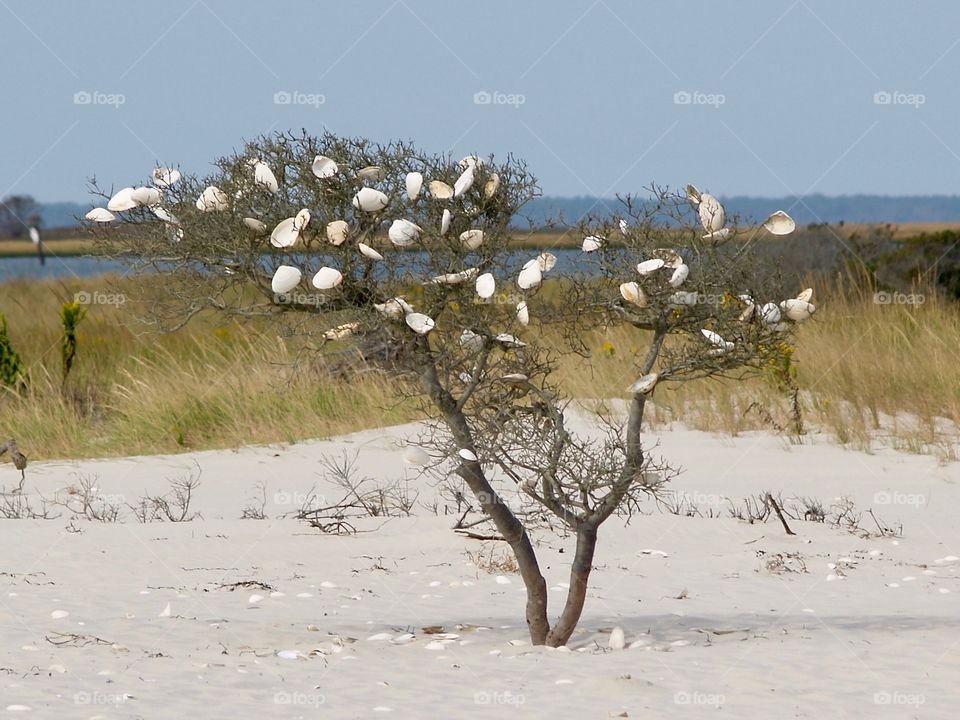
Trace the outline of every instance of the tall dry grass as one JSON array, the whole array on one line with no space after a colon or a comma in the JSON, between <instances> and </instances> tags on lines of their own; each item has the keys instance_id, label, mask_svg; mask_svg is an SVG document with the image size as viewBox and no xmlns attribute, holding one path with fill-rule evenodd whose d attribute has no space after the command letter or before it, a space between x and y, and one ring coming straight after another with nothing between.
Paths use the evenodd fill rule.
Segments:
<instances>
[{"instance_id":1,"label":"tall dry grass","mask_svg":"<svg viewBox=\"0 0 960 720\"><path fill-rule=\"evenodd\" d=\"M33 458L66 458L152 453L294 441L404 422L418 417L414 404L401 400L389 379L372 372L348 381L331 377L312 363L296 364L303 346L277 336L268 323L226 321L221 317L201 318L176 334L156 336L136 322L137 311L130 306L92 305L80 326L78 362L65 387L61 385L59 304L91 285L91 280L0 284L0 311L8 317L12 341L29 368L30 385L24 396L0 389L0 437L14 436ZM795 359L805 428L862 450L884 445L956 459L960 416L960 308L926 291L918 304L877 304L871 292L832 283L817 287L818 314L799 329ZM792 431L789 400L775 384L760 376L741 381L713 380L659 386L649 407L649 425L655 428L678 422L697 429L733 434L755 430ZM626 397L625 388L635 380L632 357L645 350L646 334L627 327L596 328L586 340L591 357L563 356L557 374L568 395L590 401ZM154 282L149 278L124 282Z\"/></svg>"}]
</instances>

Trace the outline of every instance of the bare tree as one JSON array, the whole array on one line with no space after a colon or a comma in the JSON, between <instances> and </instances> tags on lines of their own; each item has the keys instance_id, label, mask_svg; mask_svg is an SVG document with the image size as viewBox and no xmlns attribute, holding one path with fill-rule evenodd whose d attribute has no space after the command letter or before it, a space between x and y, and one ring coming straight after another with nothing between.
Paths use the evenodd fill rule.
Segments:
<instances>
[{"instance_id":1,"label":"bare tree","mask_svg":"<svg viewBox=\"0 0 960 720\"><path fill-rule=\"evenodd\" d=\"M637 212L616 251L609 240L613 232L602 223L589 232L603 235L592 274L549 280L559 259L551 253L523 253L510 246L519 209L539 192L534 179L520 160L467 157L460 161L424 154L404 142L379 147L364 140L302 134L264 136L218 162L209 177L182 176L162 167L154 173L162 188L135 190L135 206L119 215L120 232L108 221L93 228L103 250L142 266L165 272L165 294L144 296L150 317L163 328L177 328L206 309L243 316L272 315L278 327L350 350L360 362L378 362L396 375L399 387L420 399L429 422L421 440L427 465L457 474L513 553L527 592L526 619L533 644L565 645L581 617L601 524L615 514L630 514L645 494L656 494L672 474L645 452L641 434L644 403L657 382L725 374L762 363L782 336L762 323L739 326L732 345L700 332L705 326L729 335L743 310L737 298L751 273L737 271L750 266L733 251L724 253L677 224L685 221L679 200L664 192ZM570 427L570 406L553 376L557 356L547 339L554 325L572 341L559 352L582 351L580 334L598 323L628 323L651 335L648 348L636 365L644 380L632 388L625 422L608 418L599 436L579 437ZM530 535L549 528L576 537L567 598L556 623L549 622L546 584ZM635 265L654 241L675 249L661 254L691 274L691 286L730 298L729 302L678 304L669 276L641 276L636 286L650 301L624 304L630 293L617 286L638 273ZM557 292L539 292L547 284Z\"/></svg>"}]
</instances>

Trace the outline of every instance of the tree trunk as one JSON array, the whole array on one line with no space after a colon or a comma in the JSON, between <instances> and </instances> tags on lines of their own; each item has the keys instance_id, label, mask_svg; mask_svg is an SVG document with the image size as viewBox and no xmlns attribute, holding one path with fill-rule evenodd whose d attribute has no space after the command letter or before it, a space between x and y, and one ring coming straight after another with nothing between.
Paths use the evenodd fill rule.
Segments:
<instances>
[{"instance_id":1,"label":"tree trunk","mask_svg":"<svg viewBox=\"0 0 960 720\"><path fill-rule=\"evenodd\" d=\"M492 521L512 550L527 592L526 617L532 645L545 645L550 628L547 616L547 586L539 566L534 548L524 527L488 481L479 462L460 460L460 466L456 472L467 484L481 506L482 510ZM472 434L465 416L447 390L441 385L425 338L421 338L421 356L427 358L421 377L423 387L441 414L458 447L474 453Z\"/></svg>"},{"instance_id":2,"label":"tree trunk","mask_svg":"<svg viewBox=\"0 0 960 720\"><path fill-rule=\"evenodd\" d=\"M560 617L547 637L546 644L552 647L558 647L566 644L576 627L582 614L597 541L598 529L593 523L587 522L578 527L576 549L570 572L570 584L564 609Z\"/></svg>"}]
</instances>

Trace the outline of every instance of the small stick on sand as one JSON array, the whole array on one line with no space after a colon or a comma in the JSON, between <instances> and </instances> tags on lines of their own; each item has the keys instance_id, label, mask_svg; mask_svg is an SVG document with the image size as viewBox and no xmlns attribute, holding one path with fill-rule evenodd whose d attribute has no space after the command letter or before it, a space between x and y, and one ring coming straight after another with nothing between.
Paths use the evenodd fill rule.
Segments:
<instances>
[{"instance_id":1,"label":"small stick on sand","mask_svg":"<svg viewBox=\"0 0 960 720\"><path fill-rule=\"evenodd\" d=\"M766 498L768 503L773 507L787 535L795 535L796 533L791 530L780 508L774 499L772 493L768 492Z\"/></svg>"}]
</instances>

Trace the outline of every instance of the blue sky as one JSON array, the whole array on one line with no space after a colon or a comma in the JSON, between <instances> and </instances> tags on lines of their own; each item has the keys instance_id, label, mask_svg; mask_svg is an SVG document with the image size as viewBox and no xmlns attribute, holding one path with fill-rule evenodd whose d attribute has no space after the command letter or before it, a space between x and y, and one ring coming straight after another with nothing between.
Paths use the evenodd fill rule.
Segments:
<instances>
[{"instance_id":1,"label":"blue sky","mask_svg":"<svg viewBox=\"0 0 960 720\"><path fill-rule=\"evenodd\" d=\"M960 184L960 93L956 80L960 57L960 2L940 0L914 4L887 1L777 0L650 2L615 0L488 0L478 3L432 0L299 1L179 0L148 2L0 0L0 39L7 79L0 145L0 194L28 193L43 201L86 199L86 177L123 185L144 179L157 160L197 172L244 139L272 130L302 127L381 139L410 138L427 150L521 156L528 161L547 195L601 195L639 191L651 181L675 186L689 182L722 195L786 196L814 193L955 194Z\"/></svg>"}]
</instances>

